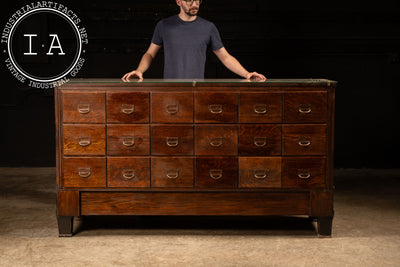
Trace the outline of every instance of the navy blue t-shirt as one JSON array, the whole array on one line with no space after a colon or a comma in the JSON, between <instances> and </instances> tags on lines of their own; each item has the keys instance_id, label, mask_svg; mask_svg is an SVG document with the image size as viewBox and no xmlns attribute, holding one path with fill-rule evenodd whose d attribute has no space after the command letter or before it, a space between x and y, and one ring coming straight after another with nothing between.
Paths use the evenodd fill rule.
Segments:
<instances>
[{"instance_id":1,"label":"navy blue t-shirt","mask_svg":"<svg viewBox=\"0 0 400 267\"><path fill-rule=\"evenodd\" d=\"M210 45L213 51L220 49L223 45L218 31L213 23L197 16L194 21L183 21L178 15L176 15L163 19L157 23L151 42L157 45L162 45L164 48L164 79L191 79L196 78L203 79L205 67L207 46Z\"/></svg>"}]
</instances>

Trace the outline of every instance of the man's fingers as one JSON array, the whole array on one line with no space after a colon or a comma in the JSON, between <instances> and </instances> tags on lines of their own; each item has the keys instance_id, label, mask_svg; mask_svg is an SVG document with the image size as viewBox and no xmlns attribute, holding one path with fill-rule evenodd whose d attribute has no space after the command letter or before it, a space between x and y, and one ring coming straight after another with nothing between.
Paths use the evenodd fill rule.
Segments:
<instances>
[{"instance_id":1,"label":"man's fingers","mask_svg":"<svg viewBox=\"0 0 400 267\"><path fill-rule=\"evenodd\" d=\"M122 79L126 81L128 78L129 80L130 75L132 74L130 73L126 73L123 77Z\"/></svg>"},{"instance_id":2,"label":"man's fingers","mask_svg":"<svg viewBox=\"0 0 400 267\"><path fill-rule=\"evenodd\" d=\"M258 81L262 81L266 80L266 77L263 75L256 72L252 72L251 74L250 72L247 79L254 79Z\"/></svg>"},{"instance_id":3,"label":"man's fingers","mask_svg":"<svg viewBox=\"0 0 400 267\"><path fill-rule=\"evenodd\" d=\"M124 81L129 81L130 78L135 78L136 76L139 80L143 80L143 74L141 72L133 71L132 72L126 73L121 79Z\"/></svg>"}]
</instances>

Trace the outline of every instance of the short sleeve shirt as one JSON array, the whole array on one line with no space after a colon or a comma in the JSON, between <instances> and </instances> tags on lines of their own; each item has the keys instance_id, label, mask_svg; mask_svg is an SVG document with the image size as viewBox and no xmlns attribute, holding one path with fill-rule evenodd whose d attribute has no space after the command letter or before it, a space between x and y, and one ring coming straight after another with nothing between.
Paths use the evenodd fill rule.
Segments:
<instances>
[{"instance_id":1,"label":"short sleeve shirt","mask_svg":"<svg viewBox=\"0 0 400 267\"><path fill-rule=\"evenodd\" d=\"M164 78L169 79L189 79L198 78L203 79L205 67L207 46L210 46L213 51L217 50L223 47L222 41L218 31L213 23L197 16L194 21L182 21L179 16L177 15L162 20L157 23L151 42L157 45L162 45L164 48Z\"/></svg>"}]
</instances>

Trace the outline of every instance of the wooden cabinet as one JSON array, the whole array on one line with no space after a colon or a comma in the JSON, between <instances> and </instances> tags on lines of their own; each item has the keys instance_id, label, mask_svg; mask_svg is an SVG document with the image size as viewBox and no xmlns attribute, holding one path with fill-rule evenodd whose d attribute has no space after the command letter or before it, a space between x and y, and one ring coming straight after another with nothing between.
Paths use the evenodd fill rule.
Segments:
<instances>
[{"instance_id":1,"label":"wooden cabinet","mask_svg":"<svg viewBox=\"0 0 400 267\"><path fill-rule=\"evenodd\" d=\"M72 236L73 216L99 215L305 215L317 220L317 232L319 236L330 236L333 216L333 144L334 92L337 82L321 79L287 80L268 80L264 82L250 82L238 80L204 80L191 82L178 80L147 80L125 83L118 80L90 80L82 79L72 81L55 89L55 99L57 142L57 213L60 236Z\"/></svg>"}]
</instances>

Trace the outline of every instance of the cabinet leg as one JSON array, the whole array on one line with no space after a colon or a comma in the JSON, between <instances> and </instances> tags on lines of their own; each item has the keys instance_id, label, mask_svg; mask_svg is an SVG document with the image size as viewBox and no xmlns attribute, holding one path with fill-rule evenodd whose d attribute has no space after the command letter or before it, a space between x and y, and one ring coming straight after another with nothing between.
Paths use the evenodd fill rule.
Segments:
<instances>
[{"instance_id":1,"label":"cabinet leg","mask_svg":"<svg viewBox=\"0 0 400 267\"><path fill-rule=\"evenodd\" d=\"M57 216L59 232L59 237L71 237L73 233L73 216Z\"/></svg>"},{"instance_id":2,"label":"cabinet leg","mask_svg":"<svg viewBox=\"0 0 400 267\"><path fill-rule=\"evenodd\" d=\"M332 224L333 216L318 216L317 219L317 231L318 237L331 237L332 229Z\"/></svg>"},{"instance_id":3,"label":"cabinet leg","mask_svg":"<svg viewBox=\"0 0 400 267\"><path fill-rule=\"evenodd\" d=\"M313 222L317 221L317 217L311 216L309 216L309 220L312 222Z\"/></svg>"}]
</instances>

